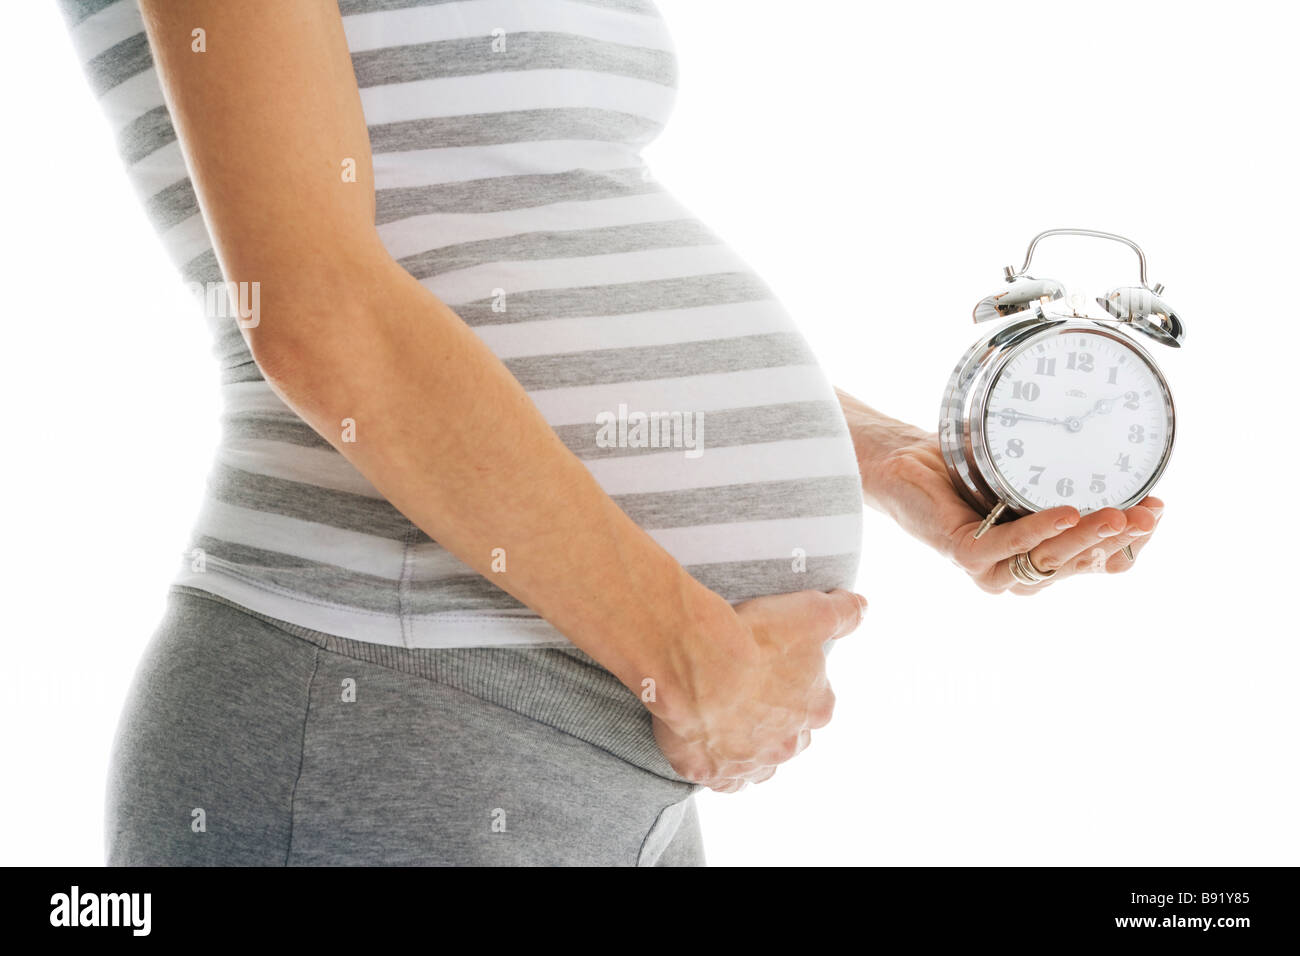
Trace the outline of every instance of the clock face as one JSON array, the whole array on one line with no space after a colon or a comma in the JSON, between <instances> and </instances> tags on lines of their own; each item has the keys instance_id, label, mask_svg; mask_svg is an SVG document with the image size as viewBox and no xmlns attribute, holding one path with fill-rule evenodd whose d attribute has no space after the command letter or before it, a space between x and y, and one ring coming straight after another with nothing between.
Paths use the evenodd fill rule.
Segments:
<instances>
[{"instance_id":1,"label":"clock face","mask_svg":"<svg viewBox=\"0 0 1300 956\"><path fill-rule=\"evenodd\" d=\"M988 396L984 423L986 445L1002 483L1037 510L1069 504L1083 513L1129 502L1160 472L1171 443L1172 410L1162 379L1139 352L1115 337L1077 330L1049 331L1033 338L1014 353L997 377Z\"/></svg>"}]
</instances>

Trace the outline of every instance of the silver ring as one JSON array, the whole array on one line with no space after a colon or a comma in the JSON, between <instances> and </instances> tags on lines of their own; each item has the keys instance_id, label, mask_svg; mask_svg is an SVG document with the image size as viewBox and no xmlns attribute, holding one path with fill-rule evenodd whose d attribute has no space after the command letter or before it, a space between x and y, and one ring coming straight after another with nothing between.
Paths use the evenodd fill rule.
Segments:
<instances>
[{"instance_id":1,"label":"silver ring","mask_svg":"<svg viewBox=\"0 0 1300 956\"><path fill-rule=\"evenodd\" d=\"M1027 586L1034 586L1054 576L1058 572L1054 570L1043 572L1035 566L1028 552L1022 552L1015 555L1009 562L1009 569L1013 577L1021 584Z\"/></svg>"},{"instance_id":2,"label":"silver ring","mask_svg":"<svg viewBox=\"0 0 1300 956\"><path fill-rule=\"evenodd\" d=\"M1008 569L1015 580L1020 584L1024 586L1032 586L1037 583L1035 580L1027 578L1020 569L1016 557L1014 557L1008 560Z\"/></svg>"}]
</instances>

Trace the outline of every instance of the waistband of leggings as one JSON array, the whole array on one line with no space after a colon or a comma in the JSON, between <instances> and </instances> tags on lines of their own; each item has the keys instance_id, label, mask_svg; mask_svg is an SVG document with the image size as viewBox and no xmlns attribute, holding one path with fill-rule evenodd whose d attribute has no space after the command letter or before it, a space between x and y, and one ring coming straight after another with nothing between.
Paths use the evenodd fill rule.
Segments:
<instances>
[{"instance_id":1,"label":"waistband of leggings","mask_svg":"<svg viewBox=\"0 0 1300 956\"><path fill-rule=\"evenodd\" d=\"M316 631L254 611L217 594L181 585L172 585L172 593L222 603L329 652L444 684L579 738L649 772L677 782L688 782L674 771L654 740L650 715L636 695L587 654L575 647L405 648L366 642Z\"/></svg>"}]
</instances>

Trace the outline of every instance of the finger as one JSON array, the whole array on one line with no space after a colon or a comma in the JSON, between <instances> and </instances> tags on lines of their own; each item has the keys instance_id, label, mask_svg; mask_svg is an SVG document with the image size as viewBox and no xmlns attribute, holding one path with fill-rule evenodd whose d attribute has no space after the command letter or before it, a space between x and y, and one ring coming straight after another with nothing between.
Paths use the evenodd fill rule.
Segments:
<instances>
[{"instance_id":1,"label":"finger","mask_svg":"<svg viewBox=\"0 0 1300 956\"><path fill-rule=\"evenodd\" d=\"M1017 582L1007 589L1013 594L1020 596L1032 596L1041 593L1045 584L1049 583L1045 581L1037 585L1024 585Z\"/></svg>"},{"instance_id":2,"label":"finger","mask_svg":"<svg viewBox=\"0 0 1300 956\"><path fill-rule=\"evenodd\" d=\"M732 779L730 780L718 780L704 784L710 789L720 793L736 793L743 789L748 783L743 779Z\"/></svg>"},{"instance_id":3,"label":"finger","mask_svg":"<svg viewBox=\"0 0 1300 956\"><path fill-rule=\"evenodd\" d=\"M1130 569L1134 563L1122 551L1126 545L1131 548L1135 559L1149 539L1163 512L1163 501L1149 497L1123 514L1126 522L1125 530L1119 534L1101 533L1098 526L1104 523L1113 528L1116 509L1108 509L1090 514L1074 529L1044 543L1030 552L1034 565L1044 571L1057 571L1050 580L1034 585L1021 585L1010 572L1010 562L1001 562L984 580L992 589L1008 590L1017 595L1030 595L1041 592L1048 584L1056 583L1074 574L1109 572L1117 573ZM1061 551L1068 551L1079 543L1086 544L1079 550L1061 559Z\"/></svg>"},{"instance_id":4,"label":"finger","mask_svg":"<svg viewBox=\"0 0 1300 956\"><path fill-rule=\"evenodd\" d=\"M771 779L776 773L778 768L774 766L748 778L750 783L759 784Z\"/></svg>"},{"instance_id":5,"label":"finger","mask_svg":"<svg viewBox=\"0 0 1300 956\"><path fill-rule=\"evenodd\" d=\"M1061 571L1061 575L1097 573L1103 572L1110 557L1114 552L1099 543L1086 553L1076 557L1071 564Z\"/></svg>"},{"instance_id":6,"label":"finger","mask_svg":"<svg viewBox=\"0 0 1300 956\"><path fill-rule=\"evenodd\" d=\"M763 769L769 766L775 766L787 762L797 756L801 748L801 734L795 734L775 744L763 748L756 757L759 768L752 768L743 775L747 777L757 769Z\"/></svg>"},{"instance_id":7,"label":"finger","mask_svg":"<svg viewBox=\"0 0 1300 956\"><path fill-rule=\"evenodd\" d=\"M768 748L756 760L765 765L755 770L751 769L740 775L752 782L758 782L771 776L780 764L787 762L808 748L811 743L811 729L804 729L778 747Z\"/></svg>"},{"instance_id":8,"label":"finger","mask_svg":"<svg viewBox=\"0 0 1300 956\"><path fill-rule=\"evenodd\" d=\"M749 778L753 774L779 762L761 753L752 759L741 761L725 761L708 775L711 780L740 780Z\"/></svg>"},{"instance_id":9,"label":"finger","mask_svg":"<svg viewBox=\"0 0 1300 956\"><path fill-rule=\"evenodd\" d=\"M1123 573L1133 568L1138 556L1150 540L1154 531L1158 526L1163 508L1159 504L1152 508L1142 508L1150 517L1149 521L1150 531L1145 530L1148 522L1142 520L1142 516L1130 520L1140 522L1136 528L1131 524L1128 532L1120 538L1118 549L1109 556L1105 568L1106 573ZM1124 554L1123 549L1124 544L1129 547L1131 554Z\"/></svg>"},{"instance_id":10,"label":"finger","mask_svg":"<svg viewBox=\"0 0 1300 956\"><path fill-rule=\"evenodd\" d=\"M1010 571L1012 558L998 562L986 575L981 578L982 583L990 590L999 592L1007 591L1020 596L1029 596L1040 592L1048 585L1054 581L1056 577L1031 585L1022 584Z\"/></svg>"},{"instance_id":11,"label":"finger","mask_svg":"<svg viewBox=\"0 0 1300 956\"><path fill-rule=\"evenodd\" d=\"M1144 506L1135 506L1126 512L1127 524L1124 532L1115 539L1115 550L1121 550L1128 548L1136 554L1135 546L1144 543L1154 531L1158 522L1158 515Z\"/></svg>"},{"instance_id":12,"label":"finger","mask_svg":"<svg viewBox=\"0 0 1300 956\"><path fill-rule=\"evenodd\" d=\"M1076 508L1063 506L1024 516L1007 523L991 527L981 539L973 538L979 523L971 523L960 529L960 538L955 548L954 561L968 569L993 566L998 562L1022 552L1029 551L1043 541L1077 525L1081 519Z\"/></svg>"},{"instance_id":13,"label":"finger","mask_svg":"<svg viewBox=\"0 0 1300 956\"><path fill-rule=\"evenodd\" d=\"M1163 512L1165 505L1162 499L1152 496L1148 496L1138 503L1138 504L1152 511L1158 517Z\"/></svg>"},{"instance_id":14,"label":"finger","mask_svg":"<svg viewBox=\"0 0 1300 956\"><path fill-rule=\"evenodd\" d=\"M699 747L682 737L661 721L655 721L654 728L655 739L661 750L668 758L673 770L686 780L714 789L720 783L724 784L741 778L764 767L769 762L750 759L741 761L712 758L699 752Z\"/></svg>"},{"instance_id":15,"label":"finger","mask_svg":"<svg viewBox=\"0 0 1300 956\"><path fill-rule=\"evenodd\" d=\"M1076 537L1073 530L1059 537L1072 537L1075 543L1056 544L1056 539L1050 539L1029 552L1032 564L1042 572L1053 572L1050 577L1032 584L1023 584L1011 571L1013 558L1001 562L980 580L991 590L1010 592L1023 597L1036 594L1074 574L1103 570L1106 562L1118 545L1110 549L1102 547L1107 541L1116 542L1120 536L1099 537L1095 531L1082 537ZM1091 545L1076 553L1075 548L1080 541L1090 541ZM1071 553L1063 559L1053 552L1053 547ZM1094 529L1100 523L1093 522Z\"/></svg>"},{"instance_id":16,"label":"finger","mask_svg":"<svg viewBox=\"0 0 1300 956\"><path fill-rule=\"evenodd\" d=\"M1056 571L1066 567L1077 557L1087 554L1107 539L1114 539L1123 533L1127 525L1126 513L1114 508L1104 508L1083 517L1077 525L1044 541L1028 552L1035 567L1044 572Z\"/></svg>"},{"instance_id":17,"label":"finger","mask_svg":"<svg viewBox=\"0 0 1300 956\"><path fill-rule=\"evenodd\" d=\"M1087 548L1065 560L1060 569L1067 574L1073 573L1096 573L1105 571L1116 572L1127 570L1134 562L1122 551L1126 547L1132 548L1134 558L1155 527L1158 519L1152 511L1144 506L1135 506L1125 512L1126 526L1122 533L1092 541ZM1040 558L1036 552L1033 556L1036 563L1056 560L1053 558ZM1114 560L1118 553L1121 560Z\"/></svg>"},{"instance_id":18,"label":"finger","mask_svg":"<svg viewBox=\"0 0 1300 956\"><path fill-rule=\"evenodd\" d=\"M799 742L796 754L801 753L809 747L811 743L811 730L807 729L800 732L798 739Z\"/></svg>"},{"instance_id":19,"label":"finger","mask_svg":"<svg viewBox=\"0 0 1300 956\"><path fill-rule=\"evenodd\" d=\"M1153 510L1145 506L1139 505L1131 508L1125 512L1127 520L1125 533L1134 537L1148 535L1153 532L1163 509L1159 508Z\"/></svg>"},{"instance_id":20,"label":"finger","mask_svg":"<svg viewBox=\"0 0 1300 956\"><path fill-rule=\"evenodd\" d=\"M836 589L829 592L814 592L824 606L826 635L831 639L838 639L852 632L861 624L867 607L867 600L864 596L842 589ZM818 637L820 642L826 637Z\"/></svg>"},{"instance_id":21,"label":"finger","mask_svg":"<svg viewBox=\"0 0 1300 956\"><path fill-rule=\"evenodd\" d=\"M836 700L834 693L828 682L816 701L810 706L806 721L808 729L817 729L827 726L831 721L834 711Z\"/></svg>"},{"instance_id":22,"label":"finger","mask_svg":"<svg viewBox=\"0 0 1300 956\"><path fill-rule=\"evenodd\" d=\"M1141 550L1141 541L1129 544L1129 552L1125 553L1122 547L1117 549L1108 557L1102 570L1109 574L1117 574L1126 572L1132 569Z\"/></svg>"}]
</instances>

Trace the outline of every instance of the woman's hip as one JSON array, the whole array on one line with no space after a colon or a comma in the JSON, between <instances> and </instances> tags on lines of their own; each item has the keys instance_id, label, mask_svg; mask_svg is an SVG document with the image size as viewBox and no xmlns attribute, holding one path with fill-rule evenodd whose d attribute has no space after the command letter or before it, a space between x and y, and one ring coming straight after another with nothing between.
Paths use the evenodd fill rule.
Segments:
<instances>
[{"instance_id":1,"label":"woman's hip","mask_svg":"<svg viewBox=\"0 0 1300 956\"><path fill-rule=\"evenodd\" d=\"M427 864L643 864L702 861L691 796L697 788L666 772L636 697L578 654L554 649L497 648L420 651L364 645L316 633L292 633L274 622L197 591L174 590L168 611L141 662L118 728L108 786L107 845L109 864L252 865Z\"/></svg>"}]
</instances>

